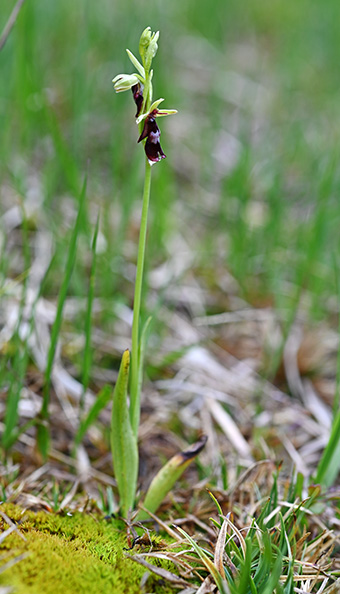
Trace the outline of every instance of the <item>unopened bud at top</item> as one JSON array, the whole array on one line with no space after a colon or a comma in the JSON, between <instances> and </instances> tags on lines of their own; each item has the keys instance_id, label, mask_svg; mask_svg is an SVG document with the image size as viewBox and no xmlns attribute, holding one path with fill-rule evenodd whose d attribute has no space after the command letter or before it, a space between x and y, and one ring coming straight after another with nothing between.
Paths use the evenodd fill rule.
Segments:
<instances>
[{"instance_id":1,"label":"unopened bud at top","mask_svg":"<svg viewBox=\"0 0 340 594\"><path fill-rule=\"evenodd\" d=\"M150 27L147 27L143 32L140 38L139 47L139 52L142 59L145 70L149 71L151 64L152 60L156 54L158 47L157 43L159 36L159 31L152 33Z\"/></svg>"},{"instance_id":2,"label":"unopened bud at top","mask_svg":"<svg viewBox=\"0 0 340 594\"><path fill-rule=\"evenodd\" d=\"M150 26L149 28L148 26L142 33L140 38L139 45L139 50L140 56L144 59L145 52L149 46L152 35Z\"/></svg>"}]
</instances>

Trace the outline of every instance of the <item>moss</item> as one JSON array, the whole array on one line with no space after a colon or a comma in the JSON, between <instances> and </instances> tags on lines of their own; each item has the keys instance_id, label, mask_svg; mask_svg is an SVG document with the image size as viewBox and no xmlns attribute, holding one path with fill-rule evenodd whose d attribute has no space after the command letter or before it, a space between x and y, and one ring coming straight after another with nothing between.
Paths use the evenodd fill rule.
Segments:
<instances>
[{"instance_id":1,"label":"moss","mask_svg":"<svg viewBox=\"0 0 340 594\"><path fill-rule=\"evenodd\" d=\"M5 504L0 508L14 521L22 520L19 529L27 540L23 541L16 532L7 536L0 546L0 553L3 563L24 553L28 553L26 557L5 571L0 576L0 585L14 586L16 594L73 594L77 592L85 592L89 594L113 593L118 594L140 592L140 581L146 569L125 557L123 548L127 545L124 526L121 522L113 520L109 522L86 514L76 513L72 516L29 512L23 512L17 507ZM158 579L153 577L148 580L147 590L164 593L169 591L167 584L163 586ZM7 524L0 520L2 530L7 529Z\"/></svg>"}]
</instances>

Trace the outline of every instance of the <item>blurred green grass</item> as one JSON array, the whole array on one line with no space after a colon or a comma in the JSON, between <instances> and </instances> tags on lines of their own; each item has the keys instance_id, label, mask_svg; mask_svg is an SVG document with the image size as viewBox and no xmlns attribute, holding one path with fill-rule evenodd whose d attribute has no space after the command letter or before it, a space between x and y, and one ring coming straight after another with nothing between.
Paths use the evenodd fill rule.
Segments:
<instances>
[{"instance_id":1,"label":"blurred green grass","mask_svg":"<svg viewBox=\"0 0 340 594\"><path fill-rule=\"evenodd\" d=\"M155 67L155 94L166 98L166 106L178 108L179 115L162 123L162 144L168 159L154 168L148 262L150 269L166 259L169 237L180 232L195 253L195 273L212 276L220 267L228 269L238 281L243 296L255 305L271 302L277 307L294 311L304 293L309 314L319 319L336 311L334 257L338 250L340 214L338 199L339 173L339 59L340 7L338 1L292 3L281 0L216 1L211 5L201 0L165 3L161 1L113 3L108 0L48 3L26 0L10 38L0 55L0 169L2 192L2 212L10 206L10 199L25 204L33 179L41 194L42 208L35 223L52 234L57 253L42 292L48 295L57 295L80 187L86 170L89 178L87 209L82 222L83 241L72 282L72 294L86 296L91 240L99 206L105 245L98 257L95 293L101 297L131 302L131 288L126 279L126 258L135 259L126 245L136 240L136 215L141 195L142 155L136 140L133 103L128 95L115 95L110 81L116 73L132 71L124 47L136 52L138 36L146 25L162 32ZM21 272L13 245L2 254L2 265L14 276ZM14 2L2 0L0 27L4 26Z\"/></svg>"}]
</instances>

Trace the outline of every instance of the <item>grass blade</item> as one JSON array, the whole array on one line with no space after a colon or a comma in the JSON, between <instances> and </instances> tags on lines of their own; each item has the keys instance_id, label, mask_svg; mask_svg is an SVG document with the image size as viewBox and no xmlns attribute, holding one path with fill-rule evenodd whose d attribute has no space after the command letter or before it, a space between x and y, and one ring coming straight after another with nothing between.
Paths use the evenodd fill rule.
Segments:
<instances>
[{"instance_id":1,"label":"grass blade","mask_svg":"<svg viewBox=\"0 0 340 594\"><path fill-rule=\"evenodd\" d=\"M336 382L334 398L333 403L333 418L335 418L337 413L339 409L340 401L340 350L339 346L337 351L336 374ZM340 301L340 281L339 274L340 262L337 254L333 251L333 263L335 280L336 294L338 302ZM338 317L338 336L340 336L340 314Z\"/></svg>"},{"instance_id":2,"label":"grass blade","mask_svg":"<svg viewBox=\"0 0 340 594\"><path fill-rule=\"evenodd\" d=\"M89 283L86 315L85 320L85 339L83 373L82 381L83 385L83 392L80 404L81 411L83 408L85 394L89 384L90 372L92 360L91 347L92 310L94 295L94 290L96 267L97 260L96 259L96 249L99 227L99 215L98 215L91 248L92 254L92 260Z\"/></svg>"},{"instance_id":3,"label":"grass blade","mask_svg":"<svg viewBox=\"0 0 340 594\"><path fill-rule=\"evenodd\" d=\"M52 328L50 344L45 373L45 380L43 394L43 402L40 414L40 418L42 422L38 424L38 446L43 457L46 458L48 451L48 444L46 440L48 431L46 423L43 430L41 427L44 422L48 420L48 408L50 397L50 389L51 375L57 343L62 321L62 314L75 262L78 237L83 214L83 209L85 201L87 180L85 178L80 196L78 213L71 237L66 265L65 274L61 285L57 307L56 317Z\"/></svg>"},{"instance_id":4,"label":"grass blade","mask_svg":"<svg viewBox=\"0 0 340 594\"><path fill-rule=\"evenodd\" d=\"M75 446L78 446L82 440L86 432L89 428L96 420L98 416L101 411L109 402L112 396L112 389L110 385L105 385L101 390L98 395L94 403L88 413L86 417L82 420L77 432L75 439Z\"/></svg>"},{"instance_id":5,"label":"grass blade","mask_svg":"<svg viewBox=\"0 0 340 594\"><path fill-rule=\"evenodd\" d=\"M185 538L191 545L195 551L198 556L204 564L206 568L212 576L221 594L229 594L229 590L228 585L225 579L223 579L213 561L209 557L203 549L196 543L194 539L189 536L182 528L176 526L177 529Z\"/></svg>"},{"instance_id":6,"label":"grass blade","mask_svg":"<svg viewBox=\"0 0 340 594\"><path fill-rule=\"evenodd\" d=\"M15 23L21 8L24 2L24 0L17 0L17 2L14 7L4 28L0 38L0 51L1 51L5 44L8 38Z\"/></svg>"},{"instance_id":7,"label":"grass blade","mask_svg":"<svg viewBox=\"0 0 340 594\"><path fill-rule=\"evenodd\" d=\"M334 420L329 441L325 448L321 459L318 466L315 481L326 487L331 486L335 480L338 474L340 466L340 410Z\"/></svg>"},{"instance_id":8,"label":"grass blade","mask_svg":"<svg viewBox=\"0 0 340 594\"><path fill-rule=\"evenodd\" d=\"M19 406L21 391L24 382L24 378L26 371L28 359L27 351L23 353L23 347L17 334L16 334L13 340L13 346L16 350L13 360L13 368L16 371L11 373L9 378L10 384L7 396L6 409L4 423L5 426L1 442L4 449L8 451L16 440L16 429L19 417Z\"/></svg>"},{"instance_id":9,"label":"grass blade","mask_svg":"<svg viewBox=\"0 0 340 594\"><path fill-rule=\"evenodd\" d=\"M244 560L241 565L241 569L239 572L239 580L237 586L237 592L240 594L246 594L249 592L251 576L252 547L252 543L248 539L246 547L246 552Z\"/></svg>"},{"instance_id":10,"label":"grass blade","mask_svg":"<svg viewBox=\"0 0 340 594\"><path fill-rule=\"evenodd\" d=\"M19 418L19 406L22 388L24 384L29 359L28 344L28 335L23 341L20 337L20 331L22 326L24 310L27 298L28 273L24 272L23 281L16 329L10 341L9 351L12 350L13 354L9 359L9 365L12 368L9 375L9 386L6 404L5 421L5 426L1 441L2 445L7 452L15 442L18 431L17 425ZM22 222L22 233L23 251L25 271L29 271L31 264L28 226L26 214L22 204L21 206Z\"/></svg>"}]
</instances>

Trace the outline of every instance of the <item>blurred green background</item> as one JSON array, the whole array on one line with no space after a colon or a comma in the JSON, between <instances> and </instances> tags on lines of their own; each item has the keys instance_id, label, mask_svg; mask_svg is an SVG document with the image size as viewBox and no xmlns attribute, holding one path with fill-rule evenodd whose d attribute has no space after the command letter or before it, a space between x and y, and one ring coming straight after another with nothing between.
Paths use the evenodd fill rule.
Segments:
<instances>
[{"instance_id":1,"label":"blurred green background","mask_svg":"<svg viewBox=\"0 0 340 594\"><path fill-rule=\"evenodd\" d=\"M26 0L10 37L0 55L0 167L1 215L14 205L25 205L29 234L42 228L53 237L55 256L41 292L45 295L57 296L82 181L88 170L87 204L71 295L86 296L91 239L99 208L102 216L95 295L131 305L133 276L127 264L135 262L144 159L141 146L136 144L135 108L130 93L115 95L111 81L117 73L134 71L125 52L126 46L137 55L140 32L147 26L160 31L159 51L154 62L154 97L165 97L164 106L178 109L178 115L161 120L162 143L167 159L154 167L148 246L148 270L172 257L173 237L184 242L175 248L193 254L193 274L214 296L206 302L207 314L223 311L231 305L219 280L226 270L236 279L238 295L254 306L270 304L283 311L294 312L303 297L308 314L318 320L337 311L336 286L340 220L339 195L339 71L340 5L338 0L310 1L265 0L161 1L57 0ZM28 268L30 254L23 255L24 241L17 236L10 240L5 231L1 260L2 276L15 278ZM14 4L12 0L1 0L0 25L2 29ZM102 323L115 314L109 304Z\"/></svg>"}]
</instances>

